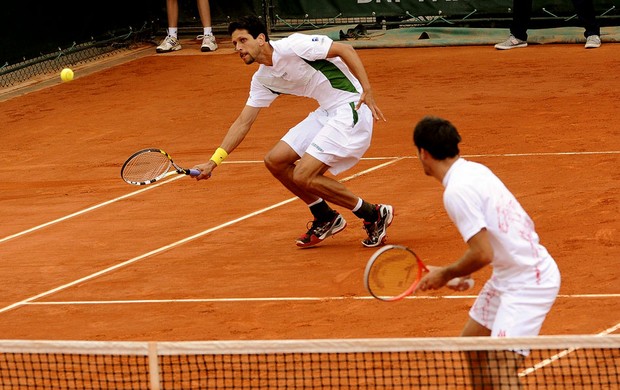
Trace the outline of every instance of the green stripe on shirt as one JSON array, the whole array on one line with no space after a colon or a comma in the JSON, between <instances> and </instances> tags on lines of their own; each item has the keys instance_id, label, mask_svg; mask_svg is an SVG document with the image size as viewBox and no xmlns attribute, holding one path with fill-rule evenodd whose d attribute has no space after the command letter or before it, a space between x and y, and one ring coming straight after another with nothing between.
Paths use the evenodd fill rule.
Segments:
<instances>
[{"instance_id":1,"label":"green stripe on shirt","mask_svg":"<svg viewBox=\"0 0 620 390\"><path fill-rule=\"evenodd\" d=\"M355 103L353 102L351 102L349 103L353 112L353 124L354 126L357 124L358 120L358 113L356 109L355 108Z\"/></svg>"},{"instance_id":2,"label":"green stripe on shirt","mask_svg":"<svg viewBox=\"0 0 620 390\"><path fill-rule=\"evenodd\" d=\"M327 60L322 60L312 61L304 60L311 66L315 69L323 74L329 81L333 88L344 91L355 93L360 93L353 84L346 76L336 65L331 62Z\"/></svg>"}]
</instances>

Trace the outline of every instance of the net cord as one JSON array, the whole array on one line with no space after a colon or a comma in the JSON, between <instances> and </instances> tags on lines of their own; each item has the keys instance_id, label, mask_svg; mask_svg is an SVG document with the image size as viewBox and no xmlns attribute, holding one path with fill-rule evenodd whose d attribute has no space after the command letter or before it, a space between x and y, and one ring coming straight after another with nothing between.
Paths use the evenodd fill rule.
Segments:
<instances>
[{"instance_id":1,"label":"net cord","mask_svg":"<svg viewBox=\"0 0 620 390\"><path fill-rule=\"evenodd\" d=\"M412 338L341 339L281 340L246 340L163 342L130 342L34 340L0 340L0 353L50 353L148 356L155 348L158 356L169 355L214 354L316 353L385 352L424 351L470 351L528 349L566 349L587 348L616 349L620 348L620 335L604 335L600 336L586 335L561 335L513 338L468 337Z\"/></svg>"}]
</instances>

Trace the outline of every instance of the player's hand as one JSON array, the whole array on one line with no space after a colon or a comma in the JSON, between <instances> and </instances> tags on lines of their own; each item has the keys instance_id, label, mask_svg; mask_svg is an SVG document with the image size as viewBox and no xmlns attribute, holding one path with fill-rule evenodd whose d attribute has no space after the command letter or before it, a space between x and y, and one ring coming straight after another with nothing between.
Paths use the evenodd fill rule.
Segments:
<instances>
[{"instance_id":1,"label":"player's hand","mask_svg":"<svg viewBox=\"0 0 620 390\"><path fill-rule=\"evenodd\" d=\"M471 289L474 285L474 281L470 274L460 277L451 278L447 271L447 267L443 267L427 265L429 272L426 276L421 279L417 289L421 291L438 289L444 286L444 285L452 290L460 292ZM423 282L425 286L422 286Z\"/></svg>"},{"instance_id":2,"label":"player's hand","mask_svg":"<svg viewBox=\"0 0 620 390\"><path fill-rule=\"evenodd\" d=\"M197 176L195 178L197 181L205 179L209 179L211 177L213 169L217 166L213 161L209 160L208 162L194 166L194 169L198 169L201 173Z\"/></svg>"},{"instance_id":3,"label":"player's hand","mask_svg":"<svg viewBox=\"0 0 620 390\"><path fill-rule=\"evenodd\" d=\"M431 290L436 290L444 286L450 279L447 273L446 267L427 266L429 273L424 276L420 281L417 286L416 290L424 291Z\"/></svg>"},{"instance_id":4,"label":"player's hand","mask_svg":"<svg viewBox=\"0 0 620 390\"><path fill-rule=\"evenodd\" d=\"M386 121L386 120L382 112L377 105L375 101L373 96L372 91L367 91L365 90L362 94L357 104L355 109L358 110L362 103L364 103L368 106L372 113L375 120L380 120Z\"/></svg>"}]
</instances>

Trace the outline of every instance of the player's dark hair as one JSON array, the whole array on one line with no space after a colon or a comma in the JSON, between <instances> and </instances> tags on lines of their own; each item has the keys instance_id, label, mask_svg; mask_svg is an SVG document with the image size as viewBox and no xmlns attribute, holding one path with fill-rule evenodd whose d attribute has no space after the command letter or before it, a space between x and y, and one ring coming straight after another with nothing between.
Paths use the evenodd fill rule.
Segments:
<instances>
[{"instance_id":1,"label":"player's dark hair","mask_svg":"<svg viewBox=\"0 0 620 390\"><path fill-rule=\"evenodd\" d=\"M237 30L246 30L252 37L256 39L261 33L265 35L265 41L269 41L269 38L267 30L264 24L261 19L253 15L250 15L241 17L237 20L230 23L228 27L228 32L231 36L233 32Z\"/></svg>"},{"instance_id":2,"label":"player's dark hair","mask_svg":"<svg viewBox=\"0 0 620 390\"><path fill-rule=\"evenodd\" d=\"M428 116L421 119L415 127L413 134L413 140L415 145L418 149L424 149L430 153L432 157L438 160L455 157L460 153L458 145L461 140L459 133L452 123L444 119L432 116Z\"/></svg>"}]
</instances>

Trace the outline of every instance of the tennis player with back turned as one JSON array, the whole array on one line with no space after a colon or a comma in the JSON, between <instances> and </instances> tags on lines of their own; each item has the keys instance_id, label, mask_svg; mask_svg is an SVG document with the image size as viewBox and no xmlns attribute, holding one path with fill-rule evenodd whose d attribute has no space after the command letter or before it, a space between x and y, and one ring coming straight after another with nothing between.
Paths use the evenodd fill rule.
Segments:
<instances>
[{"instance_id":1,"label":"tennis player with back turned","mask_svg":"<svg viewBox=\"0 0 620 390\"><path fill-rule=\"evenodd\" d=\"M444 186L443 201L448 215L455 224L468 247L460 258L448 266L435 268L420 280L418 287L421 291L438 289L454 278L467 276L488 265L493 267L492 277L486 282L469 312L469 319L462 331L461 336L518 337L537 336L559 292L561 278L557 265L545 247L541 245L532 220L515 197L492 171L484 165L461 158L458 145L462 138L450 121L435 117L425 117L414 128L413 139L419 159L426 175L434 177ZM480 360L480 354L474 353L470 355L473 380L476 388L519 389L517 370L522 357L529 351L501 351L488 354L487 358ZM511 372L509 379L499 377L502 372ZM492 387L485 387L490 380Z\"/></svg>"}]
</instances>

